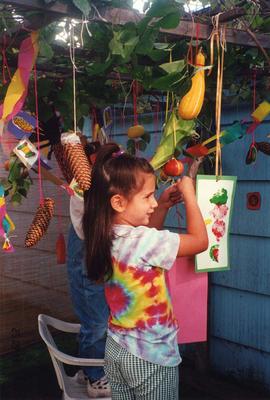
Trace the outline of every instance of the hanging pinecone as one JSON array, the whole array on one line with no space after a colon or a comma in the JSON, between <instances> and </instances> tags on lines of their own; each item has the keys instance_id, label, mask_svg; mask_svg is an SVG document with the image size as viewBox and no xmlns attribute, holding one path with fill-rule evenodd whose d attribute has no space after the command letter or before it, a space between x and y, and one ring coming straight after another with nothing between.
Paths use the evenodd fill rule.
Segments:
<instances>
[{"instance_id":1,"label":"hanging pinecone","mask_svg":"<svg viewBox=\"0 0 270 400\"><path fill-rule=\"evenodd\" d=\"M82 190L89 190L91 183L91 168L86 156L83 148L81 144L66 144L65 147L65 153L71 170L73 174L76 181Z\"/></svg>"},{"instance_id":2,"label":"hanging pinecone","mask_svg":"<svg viewBox=\"0 0 270 400\"><path fill-rule=\"evenodd\" d=\"M89 189L91 184L91 167L79 138L76 134L68 133L64 133L61 137L62 145L63 143L66 159L66 160L73 175L77 183L80 187L84 191Z\"/></svg>"},{"instance_id":3,"label":"hanging pinecone","mask_svg":"<svg viewBox=\"0 0 270 400\"><path fill-rule=\"evenodd\" d=\"M45 198L42 204L38 208L35 216L30 226L26 235L25 242L25 247L31 247L37 243L43 236L46 232L48 228L51 219L53 215L54 205L54 201L50 198Z\"/></svg>"},{"instance_id":4,"label":"hanging pinecone","mask_svg":"<svg viewBox=\"0 0 270 400\"><path fill-rule=\"evenodd\" d=\"M52 149L54 153L56 160L59 166L62 173L68 184L72 181L73 177L73 175L71 171L70 170L68 163L66 159L65 150L64 152L64 147L61 143L57 143L57 144L52 145Z\"/></svg>"},{"instance_id":5,"label":"hanging pinecone","mask_svg":"<svg viewBox=\"0 0 270 400\"><path fill-rule=\"evenodd\" d=\"M267 155L270 155L270 142L266 142L262 141L264 142L256 142L256 145L257 149Z\"/></svg>"}]
</instances>

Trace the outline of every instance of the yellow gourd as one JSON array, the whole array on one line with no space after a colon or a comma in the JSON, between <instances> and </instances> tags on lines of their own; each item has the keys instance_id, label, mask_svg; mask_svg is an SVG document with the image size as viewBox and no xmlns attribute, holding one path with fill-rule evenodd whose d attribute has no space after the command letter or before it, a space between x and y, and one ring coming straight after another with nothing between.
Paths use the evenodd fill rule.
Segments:
<instances>
[{"instance_id":1,"label":"yellow gourd","mask_svg":"<svg viewBox=\"0 0 270 400\"><path fill-rule=\"evenodd\" d=\"M190 120L197 117L201 110L203 104L205 91L205 72L203 69L199 69L192 78L192 86L188 92L181 100L178 107L178 114L182 119L186 120ZM196 61L195 65L202 68L205 64L205 57L200 50L196 56Z\"/></svg>"},{"instance_id":2,"label":"yellow gourd","mask_svg":"<svg viewBox=\"0 0 270 400\"><path fill-rule=\"evenodd\" d=\"M141 137L144 133L145 131L143 126L141 125L135 125L131 127L129 127L127 133L129 138L136 138Z\"/></svg>"}]
</instances>

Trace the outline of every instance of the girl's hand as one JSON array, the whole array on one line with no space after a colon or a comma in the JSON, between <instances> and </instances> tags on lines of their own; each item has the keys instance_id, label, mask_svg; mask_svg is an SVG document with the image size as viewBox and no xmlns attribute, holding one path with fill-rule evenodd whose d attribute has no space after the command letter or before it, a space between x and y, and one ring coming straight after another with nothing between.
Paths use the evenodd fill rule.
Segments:
<instances>
[{"instance_id":1,"label":"girl's hand","mask_svg":"<svg viewBox=\"0 0 270 400\"><path fill-rule=\"evenodd\" d=\"M171 208L171 207L180 202L183 201L183 197L181 192L179 191L177 182L174 184L166 188L162 193L158 201L159 206L160 206L167 209Z\"/></svg>"},{"instance_id":2,"label":"girl's hand","mask_svg":"<svg viewBox=\"0 0 270 400\"><path fill-rule=\"evenodd\" d=\"M176 184L180 193L182 194L184 201L193 197L195 198L196 197L194 185L192 178L185 176L183 178L178 180Z\"/></svg>"}]
</instances>

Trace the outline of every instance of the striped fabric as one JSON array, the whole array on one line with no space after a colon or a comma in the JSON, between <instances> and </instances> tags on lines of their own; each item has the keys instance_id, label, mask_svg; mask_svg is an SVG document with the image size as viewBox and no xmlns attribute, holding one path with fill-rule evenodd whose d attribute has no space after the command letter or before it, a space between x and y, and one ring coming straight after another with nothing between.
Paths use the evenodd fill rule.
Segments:
<instances>
[{"instance_id":1,"label":"striped fabric","mask_svg":"<svg viewBox=\"0 0 270 400\"><path fill-rule=\"evenodd\" d=\"M105 372L111 386L112 392L112 400L178 400L178 366L174 367L166 367L143 360L131 354L117 343L109 336L107 339L105 353Z\"/></svg>"}]
</instances>

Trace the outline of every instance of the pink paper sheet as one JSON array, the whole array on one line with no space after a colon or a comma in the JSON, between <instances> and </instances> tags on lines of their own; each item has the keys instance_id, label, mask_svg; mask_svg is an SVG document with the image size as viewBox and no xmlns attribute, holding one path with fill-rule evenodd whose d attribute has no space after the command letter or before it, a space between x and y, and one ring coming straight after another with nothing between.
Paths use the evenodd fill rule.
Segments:
<instances>
[{"instance_id":1,"label":"pink paper sheet","mask_svg":"<svg viewBox=\"0 0 270 400\"><path fill-rule=\"evenodd\" d=\"M183 257L177 259L167 276L169 289L170 291L175 315L178 320L180 328L178 334L178 343L182 344L187 343L199 342L207 340L207 303L208 277L207 273L195 273L194 261L194 257Z\"/></svg>"}]
</instances>

